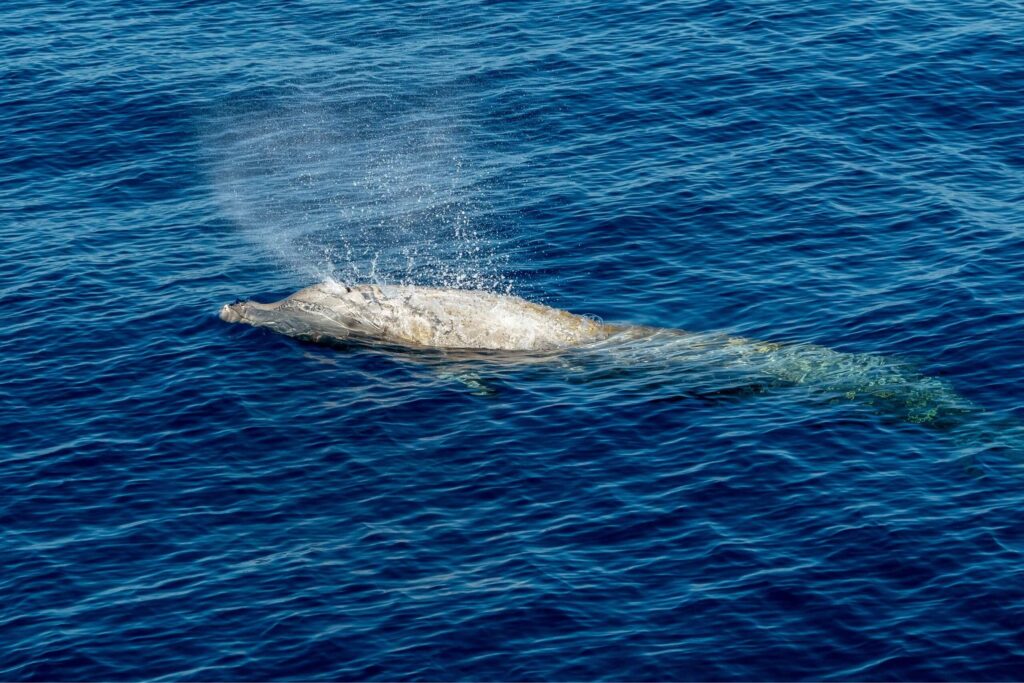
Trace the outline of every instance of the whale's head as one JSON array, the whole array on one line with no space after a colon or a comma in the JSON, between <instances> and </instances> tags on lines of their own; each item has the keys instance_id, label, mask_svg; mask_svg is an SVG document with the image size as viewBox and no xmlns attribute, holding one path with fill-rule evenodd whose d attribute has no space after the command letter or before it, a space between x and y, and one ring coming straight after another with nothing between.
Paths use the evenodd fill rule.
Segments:
<instances>
[{"instance_id":1,"label":"whale's head","mask_svg":"<svg viewBox=\"0 0 1024 683\"><path fill-rule=\"evenodd\" d=\"M269 303L237 300L220 308L219 317L226 322L239 323L268 328L278 332L301 338L320 339L346 339L354 336L371 337L378 333L382 297L380 288L374 285L360 285L352 287L329 281L308 287L280 301Z\"/></svg>"},{"instance_id":2,"label":"whale's head","mask_svg":"<svg viewBox=\"0 0 1024 683\"><path fill-rule=\"evenodd\" d=\"M244 310L245 302L238 298L235 302L222 306L219 312L219 316L224 322L235 323L241 322L244 318Z\"/></svg>"}]
</instances>

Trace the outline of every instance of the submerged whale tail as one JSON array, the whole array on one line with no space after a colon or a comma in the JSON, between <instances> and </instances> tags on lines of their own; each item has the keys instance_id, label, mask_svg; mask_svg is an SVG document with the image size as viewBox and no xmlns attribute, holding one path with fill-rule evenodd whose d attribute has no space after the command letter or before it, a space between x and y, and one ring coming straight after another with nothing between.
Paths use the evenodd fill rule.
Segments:
<instances>
[{"instance_id":1,"label":"submerged whale tail","mask_svg":"<svg viewBox=\"0 0 1024 683\"><path fill-rule=\"evenodd\" d=\"M669 329L650 329L643 336L627 332L592 346L612 355L622 366L688 365L695 373L714 372L715 368L737 374L739 380L752 386L779 385L807 386L836 400L847 400L877 407L881 412L898 415L908 422L938 426L962 421L965 417L981 412L980 408L959 394L949 382L921 373L908 363L882 355L839 352L825 347L804 343L787 344L761 341L715 333L691 334Z\"/></svg>"},{"instance_id":2,"label":"submerged whale tail","mask_svg":"<svg viewBox=\"0 0 1024 683\"><path fill-rule=\"evenodd\" d=\"M841 353L824 347L803 344L783 347L764 355L760 363L760 369L767 374L795 384L813 383L816 387L845 399L854 400L900 413L903 418L912 423L940 425L947 421L957 422L965 416L979 412L979 408L956 392L952 385L942 379L922 374L908 364L878 355Z\"/></svg>"}]
</instances>

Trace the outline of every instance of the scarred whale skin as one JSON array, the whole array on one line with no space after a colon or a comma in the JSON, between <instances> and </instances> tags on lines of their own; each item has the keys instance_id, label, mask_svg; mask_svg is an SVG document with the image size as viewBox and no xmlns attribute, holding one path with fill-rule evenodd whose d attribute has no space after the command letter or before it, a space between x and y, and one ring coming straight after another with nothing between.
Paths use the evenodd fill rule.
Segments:
<instances>
[{"instance_id":1,"label":"scarred whale skin","mask_svg":"<svg viewBox=\"0 0 1024 683\"><path fill-rule=\"evenodd\" d=\"M307 287L280 301L265 304L247 300L223 306L219 314L223 320L267 328L290 336L313 341L329 341L359 338L403 346L445 349L468 349L518 351L548 351L599 341L620 330L620 326L608 325L589 317L530 302L518 297L482 291L411 286L345 285L329 281Z\"/></svg>"}]
</instances>

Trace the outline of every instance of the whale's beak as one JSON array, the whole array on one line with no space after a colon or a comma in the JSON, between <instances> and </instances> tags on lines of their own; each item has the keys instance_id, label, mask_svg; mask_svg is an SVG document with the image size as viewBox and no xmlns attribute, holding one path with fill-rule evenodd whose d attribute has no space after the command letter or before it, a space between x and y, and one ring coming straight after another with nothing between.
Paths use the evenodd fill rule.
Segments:
<instances>
[{"instance_id":1,"label":"whale's beak","mask_svg":"<svg viewBox=\"0 0 1024 683\"><path fill-rule=\"evenodd\" d=\"M242 308L245 304L241 300L237 300L233 303L224 305L219 312L219 316L224 322L235 323L242 321Z\"/></svg>"}]
</instances>

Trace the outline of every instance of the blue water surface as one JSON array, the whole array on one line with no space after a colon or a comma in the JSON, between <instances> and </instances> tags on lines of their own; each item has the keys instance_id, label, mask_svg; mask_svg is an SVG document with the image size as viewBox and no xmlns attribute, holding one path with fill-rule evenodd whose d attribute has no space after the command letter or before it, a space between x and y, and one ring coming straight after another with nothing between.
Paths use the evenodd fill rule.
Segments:
<instances>
[{"instance_id":1,"label":"blue water surface","mask_svg":"<svg viewBox=\"0 0 1024 683\"><path fill-rule=\"evenodd\" d=\"M1024 351L1024 7L996 0L576 2L7 2L0 7L0 680L445 679L855 679L1024 679ZM616 353L603 362L494 363L357 347L323 348L217 319L218 307L238 297L273 300L320 279L493 289L604 319L822 347L891 360L952 387L972 408L956 420L909 419L902 411L815 383L772 382L709 362L632 364Z\"/></svg>"}]
</instances>

